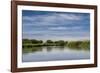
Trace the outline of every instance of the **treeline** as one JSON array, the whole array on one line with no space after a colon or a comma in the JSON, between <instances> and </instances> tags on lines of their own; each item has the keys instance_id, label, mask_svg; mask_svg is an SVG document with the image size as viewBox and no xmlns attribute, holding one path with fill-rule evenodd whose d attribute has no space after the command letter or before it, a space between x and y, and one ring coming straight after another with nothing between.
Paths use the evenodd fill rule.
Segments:
<instances>
[{"instance_id":1,"label":"treeline","mask_svg":"<svg viewBox=\"0 0 100 73\"><path fill-rule=\"evenodd\" d=\"M27 48L25 47L29 48L34 47L38 46L36 47L41 46L66 46L72 48L90 48L90 41L89 40L79 41L68 41L60 40L56 41L48 40L44 42L42 40L30 39L23 39L22 44L23 44L23 48Z\"/></svg>"}]
</instances>

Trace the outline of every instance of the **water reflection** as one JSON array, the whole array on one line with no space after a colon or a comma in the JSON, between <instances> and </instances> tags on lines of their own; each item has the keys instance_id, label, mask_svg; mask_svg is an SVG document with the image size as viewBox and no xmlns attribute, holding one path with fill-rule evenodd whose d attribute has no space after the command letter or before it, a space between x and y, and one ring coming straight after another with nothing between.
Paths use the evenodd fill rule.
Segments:
<instances>
[{"instance_id":1,"label":"water reflection","mask_svg":"<svg viewBox=\"0 0 100 73\"><path fill-rule=\"evenodd\" d=\"M47 48L46 46L47 52L53 51L51 50L53 49L52 46L48 46Z\"/></svg>"},{"instance_id":2,"label":"water reflection","mask_svg":"<svg viewBox=\"0 0 100 73\"><path fill-rule=\"evenodd\" d=\"M45 61L49 61L64 60L75 60L86 59L90 59L90 54L89 49L81 48L71 48L64 46L40 46L42 47L37 47L27 48L23 48L22 61L23 62L34 62Z\"/></svg>"},{"instance_id":3,"label":"water reflection","mask_svg":"<svg viewBox=\"0 0 100 73\"><path fill-rule=\"evenodd\" d=\"M60 46L40 46L38 47L27 48L23 48L23 53L30 53L34 52L32 53L39 52L46 52L59 51L64 51L68 50L77 51L81 51L81 50L85 51L89 51L89 48L85 48L75 47L74 48L72 47Z\"/></svg>"}]
</instances>

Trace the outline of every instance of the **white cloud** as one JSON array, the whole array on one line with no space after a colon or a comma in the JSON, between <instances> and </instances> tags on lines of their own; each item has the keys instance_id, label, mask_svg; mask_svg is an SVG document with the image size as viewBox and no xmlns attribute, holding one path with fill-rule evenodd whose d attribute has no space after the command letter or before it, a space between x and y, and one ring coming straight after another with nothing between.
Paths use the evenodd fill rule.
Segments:
<instances>
[{"instance_id":1,"label":"white cloud","mask_svg":"<svg viewBox=\"0 0 100 73\"><path fill-rule=\"evenodd\" d=\"M48 29L52 30L63 30L67 28L65 27L52 27Z\"/></svg>"},{"instance_id":2,"label":"white cloud","mask_svg":"<svg viewBox=\"0 0 100 73\"><path fill-rule=\"evenodd\" d=\"M58 16L67 20L81 20L83 18L80 16L78 16L74 14L58 14Z\"/></svg>"},{"instance_id":3,"label":"white cloud","mask_svg":"<svg viewBox=\"0 0 100 73\"><path fill-rule=\"evenodd\" d=\"M50 27L47 29L52 30L65 30L63 31L68 30L72 30L77 31L75 30L80 30L84 27L80 26L68 27L64 27L58 26L60 27Z\"/></svg>"},{"instance_id":4,"label":"white cloud","mask_svg":"<svg viewBox=\"0 0 100 73\"><path fill-rule=\"evenodd\" d=\"M63 13L52 13L50 14L39 15L27 16L23 16L23 26L26 27L26 28L23 28L23 36L24 34L23 38L28 38L39 39L44 40L48 39L55 40L76 40L89 39L90 36L89 35L90 32L87 30L85 31L84 27L87 27L82 25L83 21L80 23L80 19L81 20L85 18L81 15L66 13L67 14ZM25 29L27 28L29 29L28 31ZM32 27L31 29L29 28ZM26 22L27 20L27 24ZM80 25L77 25L78 24ZM70 25L72 26L69 26Z\"/></svg>"},{"instance_id":5,"label":"white cloud","mask_svg":"<svg viewBox=\"0 0 100 73\"><path fill-rule=\"evenodd\" d=\"M40 24L44 25L58 25L54 23L58 21L59 22L65 22L66 21L68 25L70 19L70 21L72 21L81 20L82 18L83 17L73 14L66 14L58 13L60 14L54 13L52 14L43 15L31 16L23 16L23 22L26 21L27 21L33 25L36 25L31 23L37 23L39 26L39 24L42 25ZM52 24L50 24L50 23L51 23Z\"/></svg>"}]
</instances>

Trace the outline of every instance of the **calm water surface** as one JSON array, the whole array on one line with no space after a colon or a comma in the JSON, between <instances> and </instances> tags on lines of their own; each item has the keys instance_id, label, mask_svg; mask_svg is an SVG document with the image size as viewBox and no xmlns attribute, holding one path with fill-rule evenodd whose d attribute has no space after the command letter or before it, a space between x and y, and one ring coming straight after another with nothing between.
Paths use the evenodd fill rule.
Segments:
<instances>
[{"instance_id":1,"label":"calm water surface","mask_svg":"<svg viewBox=\"0 0 100 73\"><path fill-rule=\"evenodd\" d=\"M45 61L49 61L64 60L75 60L86 59L90 59L90 53L88 49L76 48L61 47L60 45L60 47L56 46L50 46L46 47L36 47L25 49L23 49L22 60L22 62L34 62Z\"/></svg>"}]
</instances>

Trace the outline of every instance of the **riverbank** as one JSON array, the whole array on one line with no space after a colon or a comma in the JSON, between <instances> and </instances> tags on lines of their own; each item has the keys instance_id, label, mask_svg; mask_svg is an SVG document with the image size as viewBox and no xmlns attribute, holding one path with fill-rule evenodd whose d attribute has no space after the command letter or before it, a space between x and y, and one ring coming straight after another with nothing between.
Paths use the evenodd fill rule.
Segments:
<instances>
[{"instance_id":1,"label":"riverbank","mask_svg":"<svg viewBox=\"0 0 100 73\"><path fill-rule=\"evenodd\" d=\"M66 46L72 48L90 48L90 41L89 40L77 41L66 41L60 40L56 41L48 40L45 42L41 41L43 40L39 40L31 39L32 40L27 39L23 39L22 46L24 48L30 48L35 47L48 46Z\"/></svg>"}]
</instances>

